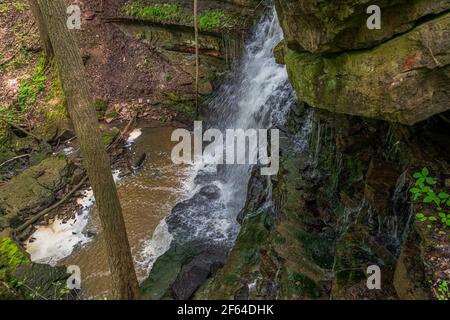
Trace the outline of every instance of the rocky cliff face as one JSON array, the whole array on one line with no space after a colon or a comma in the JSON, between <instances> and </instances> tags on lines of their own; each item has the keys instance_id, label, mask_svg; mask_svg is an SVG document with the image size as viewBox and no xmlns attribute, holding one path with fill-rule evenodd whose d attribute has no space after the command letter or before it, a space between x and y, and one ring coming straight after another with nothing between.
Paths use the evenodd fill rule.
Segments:
<instances>
[{"instance_id":1,"label":"rocky cliff face","mask_svg":"<svg viewBox=\"0 0 450 320\"><path fill-rule=\"evenodd\" d=\"M286 38L282 52L292 82L300 98L311 106L341 113L391 121L411 125L449 109L450 91L450 11L450 0L439 1L421 0L415 1L381 1L377 3L381 8L381 30L369 30L366 23L369 16L366 11L371 3L365 0L356 1L348 0L339 2L315 1L276 0L276 6Z\"/></svg>"},{"instance_id":2,"label":"rocky cliff face","mask_svg":"<svg viewBox=\"0 0 450 320\"><path fill-rule=\"evenodd\" d=\"M450 279L448 228L440 221L418 218L417 213L424 212L427 217L438 214L431 204L412 199L410 190L416 185L417 172L427 167L426 173L434 178L432 189L448 193L450 182L448 174L450 149L446 146L450 135L448 123L449 95L450 30L449 1L378 1L382 14L382 30L369 31L366 26L368 1L315 1L275 0L280 20L286 39L274 50L278 62L286 64L291 81L302 103L291 111L284 133L279 175L271 178L272 198L268 199L265 191L268 182L256 173L251 179L246 206L242 212L241 231L225 265L196 292L195 298L235 299L431 299L440 297L439 285ZM381 269L381 289L372 291L367 285L367 268L374 265ZM299 149L298 145L306 141L308 146Z\"/></svg>"},{"instance_id":3,"label":"rocky cliff face","mask_svg":"<svg viewBox=\"0 0 450 320\"><path fill-rule=\"evenodd\" d=\"M412 202L409 189L414 186L413 173L426 166L437 181L435 188L442 190L449 189L445 183L449 171L447 151L440 149L439 143L443 133L450 134L445 128L445 121L435 118L413 128L384 122L305 108L299 108L291 111L282 148L279 175L270 179L273 190L270 200L265 192L268 181L255 173L250 182L247 203L242 212L241 231L224 267L198 290L195 297L199 299L376 299L428 299L436 297L437 286L450 277L448 229L439 222L427 223L416 218L416 214L424 209L430 214L433 209L419 201ZM367 286L367 268L374 265L381 267L381 290L370 290ZM307 140L309 145L298 150L298 144ZM304 133L299 142L299 131ZM268 200L274 205L268 206Z\"/></svg>"}]
</instances>

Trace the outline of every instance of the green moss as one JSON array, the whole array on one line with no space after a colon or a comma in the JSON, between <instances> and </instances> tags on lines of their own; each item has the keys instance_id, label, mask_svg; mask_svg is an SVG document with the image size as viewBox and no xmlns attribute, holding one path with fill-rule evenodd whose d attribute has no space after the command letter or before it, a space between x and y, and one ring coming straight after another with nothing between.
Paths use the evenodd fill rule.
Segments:
<instances>
[{"instance_id":1,"label":"green moss","mask_svg":"<svg viewBox=\"0 0 450 320\"><path fill-rule=\"evenodd\" d=\"M48 75L51 85L45 97L43 97L37 107L40 117L40 123L34 131L40 136L46 139L50 139L54 138L56 134L61 132L69 127L69 120L66 107L65 97L60 78L57 65L54 63L51 64L51 70Z\"/></svg>"},{"instance_id":2,"label":"green moss","mask_svg":"<svg viewBox=\"0 0 450 320\"><path fill-rule=\"evenodd\" d=\"M266 212L258 213L247 213L242 224L241 230L226 265L217 273L215 277L201 288L196 295L196 299L233 299L235 295L245 284L248 279L255 279L259 278L262 258L261 249L267 246L267 242L270 231L270 227L272 223L270 215Z\"/></svg>"},{"instance_id":3,"label":"green moss","mask_svg":"<svg viewBox=\"0 0 450 320\"><path fill-rule=\"evenodd\" d=\"M108 101L100 99L96 99L94 103L94 107L96 111L106 111L108 106Z\"/></svg>"},{"instance_id":4,"label":"green moss","mask_svg":"<svg viewBox=\"0 0 450 320\"><path fill-rule=\"evenodd\" d=\"M21 45L17 53L14 58L10 61L0 66L0 72L7 71L9 71L26 66L29 64L33 57L33 55L31 51L29 51L25 45ZM1 59L2 55L0 52L0 57Z\"/></svg>"},{"instance_id":5,"label":"green moss","mask_svg":"<svg viewBox=\"0 0 450 320\"><path fill-rule=\"evenodd\" d=\"M0 14L1 14L5 13L11 10L11 7L6 3L0 3Z\"/></svg>"},{"instance_id":6,"label":"green moss","mask_svg":"<svg viewBox=\"0 0 450 320\"><path fill-rule=\"evenodd\" d=\"M105 113L105 118L114 118L118 116L119 115L118 112L114 111L110 111Z\"/></svg>"},{"instance_id":7,"label":"green moss","mask_svg":"<svg viewBox=\"0 0 450 320\"><path fill-rule=\"evenodd\" d=\"M181 113L190 118L194 118L196 113L195 106L193 99L193 97L189 95L179 94L175 92L167 92L163 95L165 95L167 102L173 110L174 110Z\"/></svg>"},{"instance_id":8,"label":"green moss","mask_svg":"<svg viewBox=\"0 0 450 320\"><path fill-rule=\"evenodd\" d=\"M130 3L125 6L125 11L128 15L136 17L155 20L163 22L164 21L179 21L182 17L180 7L176 4L162 4L146 5L141 1L137 1Z\"/></svg>"},{"instance_id":9,"label":"green moss","mask_svg":"<svg viewBox=\"0 0 450 320\"><path fill-rule=\"evenodd\" d=\"M94 102L94 107L98 119L101 119L105 117L105 113L108 107L108 101L100 99L96 99Z\"/></svg>"},{"instance_id":10,"label":"green moss","mask_svg":"<svg viewBox=\"0 0 450 320\"><path fill-rule=\"evenodd\" d=\"M289 299L294 298L306 298L315 299L319 298L322 294L320 289L313 280L306 276L298 273L287 270L285 270L282 276L280 281L280 285L281 295L285 298Z\"/></svg>"},{"instance_id":11,"label":"green moss","mask_svg":"<svg viewBox=\"0 0 450 320\"><path fill-rule=\"evenodd\" d=\"M333 112L391 121L411 125L443 110L437 101L433 100L436 110L428 106L429 110L416 111L417 106L414 100L414 88L419 83L432 83L429 71L417 68L418 75L410 78L400 77L406 70L411 69L407 65L411 60L413 65L417 64L418 55L427 55L423 47L423 42L429 39L445 38L444 30L448 29L450 21L450 13L435 19L389 41L370 49L352 51L347 53L320 55L304 51L298 52L288 48L285 60L290 80L297 93L298 97L309 105L318 108L326 109ZM443 79L447 79L445 72L441 73L434 68L433 74ZM446 50L440 46L434 45L435 50ZM432 90L427 87L422 90ZM399 108L400 103L404 108ZM445 59L441 63L445 65Z\"/></svg>"},{"instance_id":12,"label":"green moss","mask_svg":"<svg viewBox=\"0 0 450 320\"><path fill-rule=\"evenodd\" d=\"M306 255L318 265L322 268L327 269L331 269L333 265L334 259L334 240L312 234L310 234L303 232L297 232L297 238L301 243L305 251Z\"/></svg>"},{"instance_id":13,"label":"green moss","mask_svg":"<svg viewBox=\"0 0 450 320\"><path fill-rule=\"evenodd\" d=\"M49 98L49 101L56 101L53 106L47 110L46 115L46 121L53 123L60 121L67 122L67 109L66 111L64 92L63 92L59 77L56 77L51 90Z\"/></svg>"},{"instance_id":14,"label":"green moss","mask_svg":"<svg viewBox=\"0 0 450 320\"><path fill-rule=\"evenodd\" d=\"M31 78L23 81L19 86L18 95L17 106L21 107L30 106L34 104L36 100L38 94L44 90L45 88L46 75L45 72L45 64L46 60L44 54L39 59L37 67Z\"/></svg>"},{"instance_id":15,"label":"green moss","mask_svg":"<svg viewBox=\"0 0 450 320\"><path fill-rule=\"evenodd\" d=\"M169 297L169 289L176 279L183 265L192 257L197 253L188 245L180 245L176 243L172 243L168 251L158 258L155 263L148 278L141 284L141 290L145 299L160 299Z\"/></svg>"},{"instance_id":16,"label":"green moss","mask_svg":"<svg viewBox=\"0 0 450 320\"><path fill-rule=\"evenodd\" d=\"M211 31L219 28L222 24L226 16L223 11L219 10L209 10L202 13L199 19L199 26L200 30Z\"/></svg>"},{"instance_id":17,"label":"green moss","mask_svg":"<svg viewBox=\"0 0 450 320\"><path fill-rule=\"evenodd\" d=\"M103 143L105 146L109 146L114 140L119 133L120 131L119 129L114 127L107 131L102 134Z\"/></svg>"},{"instance_id":18,"label":"green moss","mask_svg":"<svg viewBox=\"0 0 450 320\"><path fill-rule=\"evenodd\" d=\"M149 20L160 23L170 23L186 25L192 25L194 21L194 16L190 13L185 12L183 8L176 4L160 4L146 5L142 0L138 0L127 4L123 7L123 11L128 15L137 18ZM245 20L232 15L226 14L223 10L214 9L212 10L205 10L199 13L198 25L200 30L213 32L214 31L219 31L223 29L234 28L238 27Z\"/></svg>"},{"instance_id":19,"label":"green moss","mask_svg":"<svg viewBox=\"0 0 450 320\"><path fill-rule=\"evenodd\" d=\"M344 286L356 284L362 281L366 280L366 274L362 271L364 270L343 270L345 271L336 272L336 280L338 285L340 286Z\"/></svg>"},{"instance_id":20,"label":"green moss","mask_svg":"<svg viewBox=\"0 0 450 320\"><path fill-rule=\"evenodd\" d=\"M30 263L28 258L17 244L9 237L6 237L0 240L0 281L4 281L8 282L12 281L12 275L15 270L18 266Z\"/></svg>"},{"instance_id":21,"label":"green moss","mask_svg":"<svg viewBox=\"0 0 450 320\"><path fill-rule=\"evenodd\" d=\"M336 258L334 268L336 275L337 285L342 286L353 285L366 279L365 271L368 265L391 266L395 264L395 259L389 251L381 245L372 240L364 226L360 225L355 225L348 229L336 243Z\"/></svg>"}]
</instances>

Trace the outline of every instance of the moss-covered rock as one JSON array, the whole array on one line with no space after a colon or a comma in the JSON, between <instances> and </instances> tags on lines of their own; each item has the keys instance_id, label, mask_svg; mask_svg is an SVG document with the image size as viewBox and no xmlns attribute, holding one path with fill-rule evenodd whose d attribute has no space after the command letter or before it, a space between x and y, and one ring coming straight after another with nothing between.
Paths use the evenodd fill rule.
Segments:
<instances>
[{"instance_id":1,"label":"moss-covered rock","mask_svg":"<svg viewBox=\"0 0 450 320\"><path fill-rule=\"evenodd\" d=\"M196 299L225 299L248 298L248 285L261 277L261 267L263 256L263 248L269 246L268 237L269 236L270 216L267 212L260 212L258 213L247 213L242 223L242 227L233 249L224 268L219 271L210 282L197 292ZM246 292L244 296L241 295Z\"/></svg>"},{"instance_id":2,"label":"moss-covered rock","mask_svg":"<svg viewBox=\"0 0 450 320\"><path fill-rule=\"evenodd\" d=\"M420 20L424 20L449 10L450 4L446 1L422 0L382 0L375 3L369 0L345 0L341 1L313 0L276 0L275 2L287 43L290 47L315 53L321 53L340 52L349 50L371 48L410 30L414 28ZM381 8L381 30L368 30L366 22L370 15L367 12L368 7L375 4Z\"/></svg>"},{"instance_id":3,"label":"moss-covered rock","mask_svg":"<svg viewBox=\"0 0 450 320\"><path fill-rule=\"evenodd\" d=\"M447 40L450 33L450 4L445 1L438 2L427 0L404 1L404 0L377 2L382 11L382 28L378 30L368 30L366 23L368 16L366 9L372 2L365 0L346 0L342 2L277 0L277 9L286 38L283 44L277 47L277 61L286 63L291 81L300 99L313 107L325 109L335 112L402 123L412 125L450 108L447 102L450 98L450 44ZM285 52L284 60L280 55Z\"/></svg>"},{"instance_id":4,"label":"moss-covered rock","mask_svg":"<svg viewBox=\"0 0 450 320\"><path fill-rule=\"evenodd\" d=\"M68 299L73 299L72 293L67 287L66 281L69 276L64 267L52 267L48 265L38 264L32 263L26 252L18 244L8 237L0 237L0 300L9 299L49 300Z\"/></svg>"},{"instance_id":5,"label":"moss-covered rock","mask_svg":"<svg viewBox=\"0 0 450 320\"><path fill-rule=\"evenodd\" d=\"M15 269L22 265L27 265L31 262L24 252L11 238L7 237L0 237L0 300L11 299L16 299L20 296L16 289L17 284L17 280L14 276Z\"/></svg>"},{"instance_id":6,"label":"moss-covered rock","mask_svg":"<svg viewBox=\"0 0 450 320\"><path fill-rule=\"evenodd\" d=\"M172 243L170 249L159 258L157 260L153 266L149 276L141 285L141 289L143 298L152 300L163 299L171 299L171 288L186 261L194 256L196 251L189 246Z\"/></svg>"},{"instance_id":7,"label":"moss-covered rock","mask_svg":"<svg viewBox=\"0 0 450 320\"><path fill-rule=\"evenodd\" d=\"M6 184L0 187L0 228L5 228L18 223L24 216L38 212L50 204L55 200L56 193L65 185L68 171L68 163L65 158L56 156L44 160L37 165L31 167L12 179Z\"/></svg>"},{"instance_id":8,"label":"moss-covered rock","mask_svg":"<svg viewBox=\"0 0 450 320\"><path fill-rule=\"evenodd\" d=\"M300 98L312 106L336 112L392 121L410 125L426 119L433 115L449 109L450 89L450 43L442 40L447 38L450 31L450 13L421 25L411 31L373 49L340 54L336 56L326 57L306 52L297 52L289 49L285 58L290 79Z\"/></svg>"}]
</instances>

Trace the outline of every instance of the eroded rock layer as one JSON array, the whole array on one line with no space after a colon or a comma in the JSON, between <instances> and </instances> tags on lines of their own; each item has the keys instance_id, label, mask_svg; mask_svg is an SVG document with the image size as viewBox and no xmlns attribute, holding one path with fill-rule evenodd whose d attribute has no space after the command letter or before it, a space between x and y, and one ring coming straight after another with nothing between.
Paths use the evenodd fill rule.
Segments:
<instances>
[{"instance_id":1,"label":"eroded rock layer","mask_svg":"<svg viewBox=\"0 0 450 320\"><path fill-rule=\"evenodd\" d=\"M450 93L450 1L383 1L379 4L381 8L381 29L369 30L365 21L370 17L366 12L370 1L354 1L350 0L341 2L315 1L291 1L277 0L277 9L286 38L284 48L277 56L283 56L293 85L300 99L314 107L347 114L402 123L412 125L449 109Z\"/></svg>"}]
</instances>

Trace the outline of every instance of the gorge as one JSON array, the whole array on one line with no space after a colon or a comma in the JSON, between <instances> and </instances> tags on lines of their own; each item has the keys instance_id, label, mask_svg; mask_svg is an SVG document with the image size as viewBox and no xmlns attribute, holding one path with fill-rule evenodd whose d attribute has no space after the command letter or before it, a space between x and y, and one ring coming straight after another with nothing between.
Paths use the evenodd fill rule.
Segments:
<instances>
[{"instance_id":1,"label":"gorge","mask_svg":"<svg viewBox=\"0 0 450 320\"><path fill-rule=\"evenodd\" d=\"M200 1L200 117L195 114L195 49L191 1L114 0L106 1L72 1L81 7L83 29L77 33L106 146L123 132L126 136L111 158L143 299L257 300L362 299L448 300L450 294L446 285L450 279L450 164L450 0L378 1L381 12L381 29L367 29L369 0L327 1L323 0L225 1ZM82 273L82 291L62 295L85 299L108 298L111 290L101 230L89 186L84 184L81 190L35 225L17 232L27 220L59 200L81 181L83 174L77 143L66 114L61 111L63 97L53 70L40 71L36 39L24 37L24 50L14 55L27 61L4 62L0 56L0 80L5 87L0 106L2 116L15 109L12 117L21 117L22 127L44 140L45 144L9 125L1 127L0 172L0 291L0 298L30 298L30 289L16 288L10 283L31 279L28 287L40 288L38 297L54 298L51 283L60 282L64 287L66 265L79 265ZM269 144L268 151L279 153L279 169L275 175L262 175L262 164L225 164L212 161L227 143L213 147L202 145L203 163L173 164L170 156L175 144L170 136L177 129L202 135L207 129L230 130L278 130L279 152ZM10 30L28 14L11 4L0 10L2 30ZM33 101L20 99L24 81L35 81L38 77L26 78L31 73L47 75ZM369 266L381 268L381 289L371 290L367 284ZM203 128L195 132L194 120L203 120ZM5 31L0 37L16 37ZM29 101L26 108L17 101Z\"/></svg>"}]
</instances>

